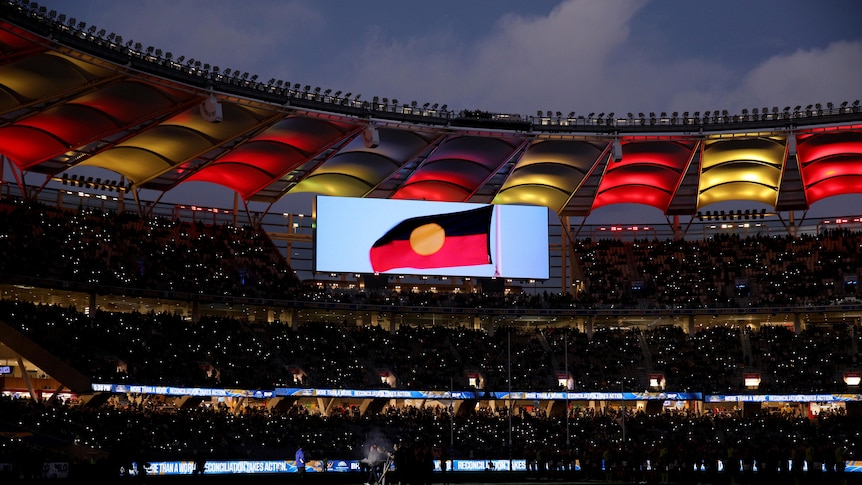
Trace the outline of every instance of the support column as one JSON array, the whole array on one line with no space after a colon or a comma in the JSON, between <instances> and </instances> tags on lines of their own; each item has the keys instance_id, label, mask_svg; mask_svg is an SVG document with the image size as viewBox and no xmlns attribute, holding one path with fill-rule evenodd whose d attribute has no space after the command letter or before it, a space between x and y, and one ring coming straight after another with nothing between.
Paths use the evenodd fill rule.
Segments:
<instances>
[{"instance_id":1,"label":"support column","mask_svg":"<svg viewBox=\"0 0 862 485\"><path fill-rule=\"evenodd\" d=\"M488 318L483 320L482 317L474 317L474 322L478 322L479 327L484 329L489 336L493 337L496 331L496 326L493 317L489 316Z\"/></svg>"},{"instance_id":2,"label":"support column","mask_svg":"<svg viewBox=\"0 0 862 485\"><path fill-rule=\"evenodd\" d=\"M460 400L454 400L450 402L451 411L451 415L452 417L457 416L461 405L464 402ZM492 406L491 408L492 412L494 409ZM492 399L491 403L495 402Z\"/></svg>"},{"instance_id":3,"label":"support column","mask_svg":"<svg viewBox=\"0 0 862 485\"><path fill-rule=\"evenodd\" d=\"M97 300L95 292L89 294L89 301L88 305L89 317L91 320L95 319L96 310L97 304Z\"/></svg>"},{"instance_id":4,"label":"support column","mask_svg":"<svg viewBox=\"0 0 862 485\"><path fill-rule=\"evenodd\" d=\"M322 416L327 417L330 413L335 402L335 398L330 398L327 400L318 396L317 401L317 406L319 411Z\"/></svg>"},{"instance_id":5,"label":"support column","mask_svg":"<svg viewBox=\"0 0 862 485\"><path fill-rule=\"evenodd\" d=\"M295 308L289 308L286 313L286 317L287 323L291 325L292 330L298 330L298 310Z\"/></svg>"},{"instance_id":6,"label":"support column","mask_svg":"<svg viewBox=\"0 0 862 485\"><path fill-rule=\"evenodd\" d=\"M687 325L686 333L688 336L690 338L694 336L696 332L695 319L695 315L689 315Z\"/></svg>"},{"instance_id":7,"label":"support column","mask_svg":"<svg viewBox=\"0 0 862 485\"><path fill-rule=\"evenodd\" d=\"M795 314L794 312L794 333L797 335L802 334L800 333L804 330L802 322L800 313L796 312Z\"/></svg>"},{"instance_id":8,"label":"support column","mask_svg":"<svg viewBox=\"0 0 862 485\"><path fill-rule=\"evenodd\" d=\"M192 313L191 318L194 323L198 323L200 319L200 306L199 302L196 300L192 302L192 307L191 309Z\"/></svg>"},{"instance_id":9,"label":"support column","mask_svg":"<svg viewBox=\"0 0 862 485\"><path fill-rule=\"evenodd\" d=\"M586 332L585 323L586 319L579 319L575 321L575 327L580 333L584 333Z\"/></svg>"},{"instance_id":10,"label":"support column","mask_svg":"<svg viewBox=\"0 0 862 485\"><path fill-rule=\"evenodd\" d=\"M585 330L588 340L592 340L594 333L594 323L593 318L594 317L590 316L586 318L585 325Z\"/></svg>"},{"instance_id":11,"label":"support column","mask_svg":"<svg viewBox=\"0 0 862 485\"><path fill-rule=\"evenodd\" d=\"M239 203L239 192L234 192L233 210L232 217L232 223L234 227L238 226L237 219L238 221Z\"/></svg>"},{"instance_id":12,"label":"support column","mask_svg":"<svg viewBox=\"0 0 862 485\"><path fill-rule=\"evenodd\" d=\"M41 397L37 396L31 380L28 373L23 361L22 357L19 353L16 357L18 366L21 371L22 377L27 388L31 398L34 402L38 402Z\"/></svg>"}]
</instances>

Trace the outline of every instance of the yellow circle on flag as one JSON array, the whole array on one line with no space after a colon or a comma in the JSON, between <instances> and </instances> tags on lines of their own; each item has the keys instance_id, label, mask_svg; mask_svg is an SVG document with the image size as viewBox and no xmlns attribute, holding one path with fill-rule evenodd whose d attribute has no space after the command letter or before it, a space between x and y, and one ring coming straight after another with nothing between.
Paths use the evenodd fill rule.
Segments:
<instances>
[{"instance_id":1,"label":"yellow circle on flag","mask_svg":"<svg viewBox=\"0 0 862 485\"><path fill-rule=\"evenodd\" d=\"M416 228L411 232L409 240L411 248L418 254L424 256L430 255L438 251L443 247L446 235L444 230L439 224L433 223L429 223Z\"/></svg>"}]
</instances>

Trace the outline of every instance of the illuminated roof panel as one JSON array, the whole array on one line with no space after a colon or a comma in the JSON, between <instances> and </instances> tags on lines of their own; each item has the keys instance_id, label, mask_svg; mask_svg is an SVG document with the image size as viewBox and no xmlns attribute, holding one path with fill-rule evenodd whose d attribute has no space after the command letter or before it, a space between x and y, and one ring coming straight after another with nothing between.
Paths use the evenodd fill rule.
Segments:
<instances>
[{"instance_id":1,"label":"illuminated roof panel","mask_svg":"<svg viewBox=\"0 0 862 485\"><path fill-rule=\"evenodd\" d=\"M396 199L425 200L432 201L450 202L455 201L465 201L469 197L470 192L462 186L445 181L435 180L428 180L422 182L404 186L391 198Z\"/></svg>"},{"instance_id":2,"label":"illuminated roof panel","mask_svg":"<svg viewBox=\"0 0 862 485\"><path fill-rule=\"evenodd\" d=\"M860 179L862 179L862 131L845 131L820 134L801 135L797 137L797 153L809 203L813 203L829 197L856 193L860 193Z\"/></svg>"},{"instance_id":3,"label":"illuminated roof panel","mask_svg":"<svg viewBox=\"0 0 862 485\"><path fill-rule=\"evenodd\" d=\"M713 203L737 200L746 200L776 206L782 170L785 160L786 140L777 138L754 137L708 140L704 143L703 158L699 186L698 210Z\"/></svg>"},{"instance_id":4,"label":"illuminated roof panel","mask_svg":"<svg viewBox=\"0 0 862 485\"><path fill-rule=\"evenodd\" d=\"M610 161L599 186L592 210L607 205L623 203L643 204L666 210L681 179L687 163L692 155L693 144L662 141L620 141L622 158L617 161Z\"/></svg>"},{"instance_id":5,"label":"illuminated roof panel","mask_svg":"<svg viewBox=\"0 0 862 485\"><path fill-rule=\"evenodd\" d=\"M325 195L362 197L389 177L422 150L428 148L430 136L416 131L379 128L379 145L375 147L369 146L358 136L345 145L341 150L312 171L289 192L293 193L307 192Z\"/></svg>"},{"instance_id":6,"label":"illuminated roof panel","mask_svg":"<svg viewBox=\"0 0 862 485\"><path fill-rule=\"evenodd\" d=\"M103 113L80 106L62 105L37 114L14 125L0 128L0 146L9 147L7 154L22 169L38 163L46 158L58 155L77 145L79 141L91 139L95 135L110 132L117 129L116 124ZM86 119L86 124L80 121Z\"/></svg>"},{"instance_id":7,"label":"illuminated roof panel","mask_svg":"<svg viewBox=\"0 0 862 485\"><path fill-rule=\"evenodd\" d=\"M257 189L269 183L275 178L303 162L306 158L304 154L292 147L269 142L256 142L245 144L230 152L223 157L203 168L194 172L186 181L207 181L228 187L237 192L246 199Z\"/></svg>"},{"instance_id":8,"label":"illuminated roof panel","mask_svg":"<svg viewBox=\"0 0 862 485\"><path fill-rule=\"evenodd\" d=\"M132 80L126 80L114 83L70 101L70 104L83 105L102 112L106 115L116 120L120 124L127 124L144 120L148 116L152 116L156 113L160 113L192 98L191 94L152 85Z\"/></svg>"},{"instance_id":9,"label":"illuminated roof panel","mask_svg":"<svg viewBox=\"0 0 862 485\"><path fill-rule=\"evenodd\" d=\"M9 2L1 2L0 15L0 154L9 158L12 171L48 174L47 184L58 184L61 175L75 175L77 167L96 167L123 175L134 183L132 190L170 191L187 181L203 181L227 186L249 201L274 202L289 193L303 192L348 196L544 205L561 214L587 217L593 209L614 204L643 203L675 215L685 215L716 202L747 200L774 206L801 209L826 198L862 192L862 108L856 103L826 110L827 115L775 111L752 122L733 116L723 121L691 119L643 124L624 119L552 122L514 115L484 114L475 118L450 111L347 99L234 76L144 52L55 21ZM205 120L200 105L211 98L221 104L222 118ZM362 137L367 126L377 129L379 140ZM619 139L623 157L614 161L613 141ZM797 149L787 142L792 127Z\"/></svg>"},{"instance_id":10,"label":"illuminated roof panel","mask_svg":"<svg viewBox=\"0 0 862 485\"><path fill-rule=\"evenodd\" d=\"M280 121L209 164L200 168L185 180L190 181L207 181L226 186L237 192L246 200L250 198L259 190L267 186L308 160L308 158L343 136L350 127L335 123L329 123L321 120L297 117L290 117ZM253 125L257 120L249 119L248 124Z\"/></svg>"},{"instance_id":11,"label":"illuminated roof panel","mask_svg":"<svg viewBox=\"0 0 862 485\"><path fill-rule=\"evenodd\" d=\"M80 88L93 81L96 77L78 68L77 64L72 62L60 55L50 53L25 58L13 63L0 66L0 84L6 89L27 100L39 100L65 92ZM102 72L103 76L107 78L108 72Z\"/></svg>"},{"instance_id":12,"label":"illuminated roof panel","mask_svg":"<svg viewBox=\"0 0 862 485\"><path fill-rule=\"evenodd\" d=\"M518 162L494 199L494 203L538 205L546 206L556 211L560 211L594 165L602 152L601 144L581 141L543 140L532 143Z\"/></svg>"},{"instance_id":13,"label":"illuminated roof panel","mask_svg":"<svg viewBox=\"0 0 862 485\"><path fill-rule=\"evenodd\" d=\"M465 201L511 156L517 141L494 137L461 136L450 138L440 145L392 197L396 199L419 199L445 201ZM438 194L432 193L435 187L444 187L447 189ZM450 188L455 185L457 189Z\"/></svg>"}]
</instances>

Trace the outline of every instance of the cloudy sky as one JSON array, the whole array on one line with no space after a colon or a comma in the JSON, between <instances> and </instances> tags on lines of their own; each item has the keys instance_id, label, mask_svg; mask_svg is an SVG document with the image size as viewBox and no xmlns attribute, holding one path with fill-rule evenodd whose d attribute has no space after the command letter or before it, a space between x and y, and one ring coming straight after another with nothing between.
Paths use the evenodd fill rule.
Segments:
<instances>
[{"instance_id":1,"label":"cloudy sky","mask_svg":"<svg viewBox=\"0 0 862 485\"><path fill-rule=\"evenodd\" d=\"M568 112L687 111L746 108L851 101L862 96L862 3L857 0L698 1L682 0L433 0L332 0L308 1L276 0L75 0L42 0L43 5L138 42L218 66L246 71L265 79L272 78L380 97L444 103L455 109L472 108L533 115L538 109Z\"/></svg>"},{"instance_id":2,"label":"cloudy sky","mask_svg":"<svg viewBox=\"0 0 862 485\"><path fill-rule=\"evenodd\" d=\"M577 113L728 110L735 113L745 108L851 101L862 97L862 3L858 0L733 0L711 1L673 0L366 0L134 0L41 0L39 4L135 41L214 65L276 79L373 96L446 104L452 109L475 109L528 115L547 110Z\"/></svg>"}]
</instances>

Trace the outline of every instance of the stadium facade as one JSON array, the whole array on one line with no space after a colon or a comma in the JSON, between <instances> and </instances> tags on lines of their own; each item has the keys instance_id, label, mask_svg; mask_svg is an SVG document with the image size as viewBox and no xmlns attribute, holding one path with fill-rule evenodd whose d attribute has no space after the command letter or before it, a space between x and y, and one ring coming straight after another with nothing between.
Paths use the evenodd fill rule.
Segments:
<instances>
[{"instance_id":1,"label":"stadium facade","mask_svg":"<svg viewBox=\"0 0 862 485\"><path fill-rule=\"evenodd\" d=\"M579 113L544 112L528 115L452 109L445 105L355 95L283 80L260 81L254 73L233 71L135 42L27 1L2 1L0 11L0 156L14 183L3 183L1 197L66 206L94 206L109 210L217 223L241 219L265 228L301 277L350 288L362 275L317 275L312 267L313 217L272 212L273 205L289 195L308 194L347 197L544 206L551 212L553 288L563 293L576 291L583 276L573 249L579 237L689 237L723 233L816 232L825 228L862 226L860 215L813 222L805 216L812 205L836 197L862 194L862 110L858 100L802 106L758 107L733 114L723 110L662 113ZM721 318L740 325L753 319L781 321L797 330L810 318L859 324L860 305L708 309L576 309L437 308L384 305L232 298L205 301L213 313L233 311L262 320L272 319L276 310L294 325L304 318L397 326L397 319L442 320L488 330L512 323L568 325L591 333L594 325L667 321L693 330L699 320ZM594 408L627 401L653 411L670 401L694 409L719 405L753 410L771 402L829 406L848 403L855 413L862 407L860 394L710 395L664 391L660 384L646 392L460 392L336 389L278 388L263 390L183 388L92 382L59 364L55 390L67 386L111 394L153 394L181 399L193 397L263 400L283 399L306 400L326 409L345 396L371 408L393 400L439 401L445 405L523 402L557 414L573 401ZM234 192L233 209L202 208L194 202L165 209L161 196L192 181L222 185ZM642 204L663 212L667 227L593 225L588 222L594 210L619 204ZM91 288L40 289L21 283L3 286L4 295L95 309L98 291ZM139 292L134 303L177 312L176 296ZM28 342L16 341L16 351L33 352L42 363L51 361ZM711 209L729 201L750 204L750 208L731 211ZM193 317L200 314L199 301L180 309ZM463 282L439 285L465 290L474 285ZM528 287L536 282L508 282L508 286ZM16 336L3 327L5 341Z\"/></svg>"}]
</instances>

